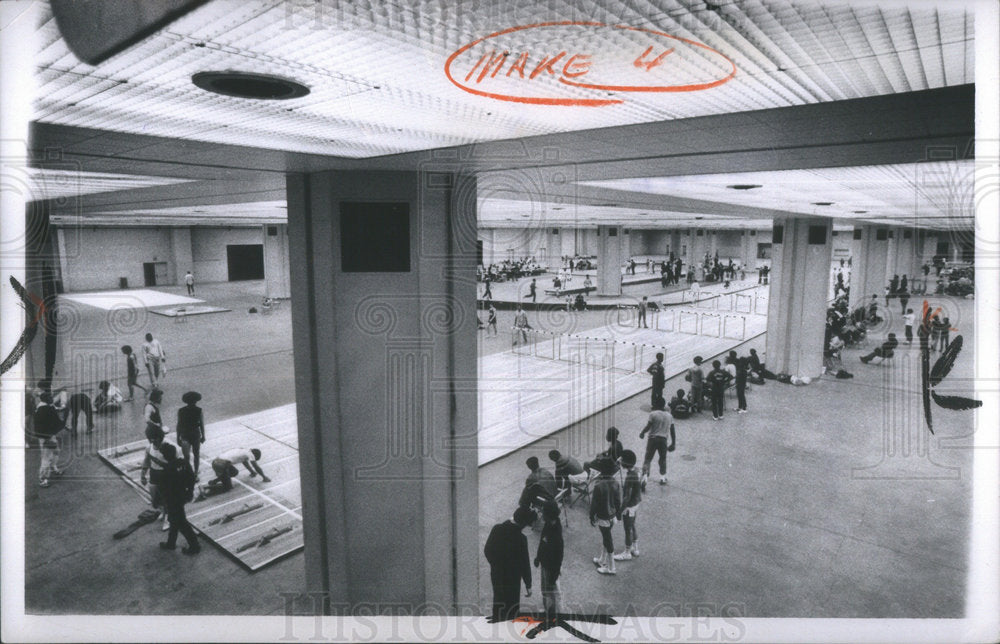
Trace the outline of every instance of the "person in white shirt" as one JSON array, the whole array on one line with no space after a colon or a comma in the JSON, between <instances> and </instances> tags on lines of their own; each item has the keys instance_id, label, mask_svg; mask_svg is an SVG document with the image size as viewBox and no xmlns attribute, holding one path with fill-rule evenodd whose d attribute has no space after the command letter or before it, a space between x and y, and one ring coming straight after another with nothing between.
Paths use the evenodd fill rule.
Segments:
<instances>
[{"instance_id":1,"label":"person in white shirt","mask_svg":"<svg viewBox=\"0 0 1000 644\"><path fill-rule=\"evenodd\" d=\"M192 274L189 269L184 277L188 295L194 295L194 279Z\"/></svg>"},{"instance_id":2,"label":"person in white shirt","mask_svg":"<svg viewBox=\"0 0 1000 644\"><path fill-rule=\"evenodd\" d=\"M904 331L907 344L912 344L913 338L913 327L915 319L915 315L913 309L909 308L903 317L904 325Z\"/></svg>"},{"instance_id":3,"label":"person in white shirt","mask_svg":"<svg viewBox=\"0 0 1000 644\"><path fill-rule=\"evenodd\" d=\"M143 356L150 378L152 385L157 385L162 371L165 376L165 363L166 359L165 352L159 341L154 339L151 333L146 333L145 338L146 342L142 345Z\"/></svg>"}]
</instances>

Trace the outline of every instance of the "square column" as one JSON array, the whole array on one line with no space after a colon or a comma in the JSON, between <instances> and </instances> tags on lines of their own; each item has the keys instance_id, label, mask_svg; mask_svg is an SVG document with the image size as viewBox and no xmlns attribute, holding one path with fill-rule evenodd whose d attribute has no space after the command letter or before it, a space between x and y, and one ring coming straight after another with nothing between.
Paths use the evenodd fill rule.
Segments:
<instances>
[{"instance_id":1,"label":"square column","mask_svg":"<svg viewBox=\"0 0 1000 644\"><path fill-rule=\"evenodd\" d=\"M288 248L288 229L287 224L269 224L263 226L263 242L265 277L265 296L273 298L285 299L290 297L290 282Z\"/></svg>"},{"instance_id":2,"label":"square column","mask_svg":"<svg viewBox=\"0 0 1000 644\"><path fill-rule=\"evenodd\" d=\"M622 246L623 228L619 226L599 226L597 233L597 265L596 286L598 295L607 295L616 296L621 295L622 265L624 259Z\"/></svg>"},{"instance_id":3,"label":"square column","mask_svg":"<svg viewBox=\"0 0 1000 644\"><path fill-rule=\"evenodd\" d=\"M398 172L365 170L292 174L287 177L289 254L291 259L293 330L307 591L327 593L332 607L369 603L451 612L476 601L481 554L478 535L476 296L475 270L477 231L475 178L455 172Z\"/></svg>"},{"instance_id":4,"label":"square column","mask_svg":"<svg viewBox=\"0 0 1000 644\"><path fill-rule=\"evenodd\" d=\"M816 218L786 218L775 220L774 224L766 346L766 365L771 372L818 378L822 372L829 269L832 253L832 220Z\"/></svg>"},{"instance_id":5,"label":"square column","mask_svg":"<svg viewBox=\"0 0 1000 644\"><path fill-rule=\"evenodd\" d=\"M891 274L887 276L887 264L889 240L887 227L861 226L854 229L852 244L852 267L850 279L850 289L849 306L852 311L857 307L868 302L873 294L881 299Z\"/></svg>"},{"instance_id":6,"label":"square column","mask_svg":"<svg viewBox=\"0 0 1000 644\"><path fill-rule=\"evenodd\" d=\"M171 250L172 254L170 267L172 271L170 278L172 283L178 285L183 284L183 277L188 270L194 270L193 253L190 227L176 227L170 229Z\"/></svg>"}]
</instances>

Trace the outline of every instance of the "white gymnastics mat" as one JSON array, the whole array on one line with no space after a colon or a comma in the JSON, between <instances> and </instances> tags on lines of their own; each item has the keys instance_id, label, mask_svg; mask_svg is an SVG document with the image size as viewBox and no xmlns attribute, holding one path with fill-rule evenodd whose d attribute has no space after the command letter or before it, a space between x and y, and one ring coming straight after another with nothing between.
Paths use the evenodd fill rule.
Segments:
<instances>
[{"instance_id":1,"label":"white gymnastics mat","mask_svg":"<svg viewBox=\"0 0 1000 644\"><path fill-rule=\"evenodd\" d=\"M70 294L63 294L60 298L106 310L129 308L146 308L185 304L199 304L205 302L203 300L147 289L136 289Z\"/></svg>"}]
</instances>

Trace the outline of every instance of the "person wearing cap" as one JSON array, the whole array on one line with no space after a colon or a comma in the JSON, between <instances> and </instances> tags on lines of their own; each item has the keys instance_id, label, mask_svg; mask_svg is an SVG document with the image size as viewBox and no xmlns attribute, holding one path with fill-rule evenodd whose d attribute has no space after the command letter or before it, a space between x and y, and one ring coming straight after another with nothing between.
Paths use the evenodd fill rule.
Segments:
<instances>
[{"instance_id":1,"label":"person wearing cap","mask_svg":"<svg viewBox=\"0 0 1000 644\"><path fill-rule=\"evenodd\" d=\"M560 574L564 551L564 546L560 516L560 509L556 501L548 501L543 505L542 512L544 523L534 562L535 566L540 568L540 585L546 622L551 623L555 622L558 611L559 591L557 582Z\"/></svg>"},{"instance_id":2,"label":"person wearing cap","mask_svg":"<svg viewBox=\"0 0 1000 644\"><path fill-rule=\"evenodd\" d=\"M583 474L585 470L578 460L569 456L564 456L557 450L551 450L548 454L549 458L554 464L557 489L562 490L571 486L570 476Z\"/></svg>"},{"instance_id":3,"label":"person wearing cap","mask_svg":"<svg viewBox=\"0 0 1000 644\"><path fill-rule=\"evenodd\" d=\"M555 477L551 471L541 466L537 457L531 456L526 460L526 464L530 471L525 483L518 505L522 507L528 507L537 501L538 496L547 499L553 499L557 493L557 487Z\"/></svg>"},{"instance_id":4,"label":"person wearing cap","mask_svg":"<svg viewBox=\"0 0 1000 644\"><path fill-rule=\"evenodd\" d=\"M589 515L591 525L598 527L602 537L602 550L600 555L593 560L600 574L615 574L614 547L612 528L615 522L620 519L622 508L622 491L619 482L614 476L617 465L614 461L603 459L597 464L600 475L594 485L591 495L591 501Z\"/></svg>"},{"instance_id":5,"label":"person wearing cap","mask_svg":"<svg viewBox=\"0 0 1000 644\"><path fill-rule=\"evenodd\" d=\"M105 379L99 383L99 391L94 400L94 412L101 414L120 410L124 398L120 390Z\"/></svg>"},{"instance_id":6,"label":"person wearing cap","mask_svg":"<svg viewBox=\"0 0 1000 644\"><path fill-rule=\"evenodd\" d=\"M155 436L169 433L169 428L163 424L159 406L162 401L163 391L155 388L150 391L148 400L144 408L144 416L146 424L145 433L147 440L152 441Z\"/></svg>"},{"instance_id":7,"label":"person wearing cap","mask_svg":"<svg viewBox=\"0 0 1000 644\"><path fill-rule=\"evenodd\" d=\"M636 526L637 511L641 500L641 486L639 477L635 469L637 458L635 453L631 450L626 450L622 456L622 465L627 471L623 491L623 507L622 518L625 535L625 549L620 553L613 555L613 560L620 561L630 560L639 556L638 537Z\"/></svg>"},{"instance_id":8,"label":"person wearing cap","mask_svg":"<svg viewBox=\"0 0 1000 644\"><path fill-rule=\"evenodd\" d=\"M642 440L648 432L646 451L642 471L643 484L649 475L652 458L658 453L658 463L661 476L659 482L662 486L667 484L666 469L667 465L666 460L668 451L673 451L675 440L674 426L672 416L664 410L662 398L650 413L646 425L640 432L639 436Z\"/></svg>"},{"instance_id":9,"label":"person wearing cap","mask_svg":"<svg viewBox=\"0 0 1000 644\"><path fill-rule=\"evenodd\" d=\"M518 616L520 609L520 591L522 579L525 586L525 595L531 597L531 566L526 538L522 531L525 527L534 523L537 515L528 508L518 507L514 512L512 518L493 526L485 545L484 554L490 566L490 576L493 593L492 616L493 620L510 620Z\"/></svg>"},{"instance_id":10,"label":"person wearing cap","mask_svg":"<svg viewBox=\"0 0 1000 644\"><path fill-rule=\"evenodd\" d=\"M261 459L261 451L256 448L249 449L243 448L234 448L225 452L213 460L211 464L217 477L208 482L209 492L228 491L232 489L232 478L238 474L237 464L243 464L249 472L251 478L260 473L263 482L271 482L257 462Z\"/></svg>"},{"instance_id":11,"label":"person wearing cap","mask_svg":"<svg viewBox=\"0 0 1000 644\"><path fill-rule=\"evenodd\" d=\"M181 396L185 406L178 409L176 429L178 441L183 451L184 460L192 465L196 477L199 471L200 459L200 445L205 442L205 435L203 413L201 408L196 405L202 398L199 392L190 391ZM193 462L190 460L193 454Z\"/></svg>"},{"instance_id":12,"label":"person wearing cap","mask_svg":"<svg viewBox=\"0 0 1000 644\"><path fill-rule=\"evenodd\" d=\"M693 366L689 368L688 372L685 379L691 383L690 394L691 402L694 407L694 411L700 412L703 400L703 385L704 373L701 367L703 360L701 356L695 356L693 359Z\"/></svg>"}]
</instances>

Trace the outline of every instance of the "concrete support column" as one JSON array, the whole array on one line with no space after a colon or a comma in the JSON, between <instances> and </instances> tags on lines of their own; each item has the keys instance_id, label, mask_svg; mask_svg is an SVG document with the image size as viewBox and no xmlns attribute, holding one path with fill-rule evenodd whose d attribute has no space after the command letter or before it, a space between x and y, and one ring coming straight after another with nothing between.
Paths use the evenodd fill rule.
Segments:
<instances>
[{"instance_id":1,"label":"concrete support column","mask_svg":"<svg viewBox=\"0 0 1000 644\"><path fill-rule=\"evenodd\" d=\"M894 230L889 259L892 265L891 272L887 270L890 275L897 274L901 277L905 274L910 282L920 274L920 263L916 250L916 235L914 230L910 228L899 228Z\"/></svg>"},{"instance_id":2,"label":"concrete support column","mask_svg":"<svg viewBox=\"0 0 1000 644\"><path fill-rule=\"evenodd\" d=\"M557 271L563 265L561 261L561 252L562 248L561 231L557 228L549 227L544 229L545 257L536 258L541 265L546 266L553 272Z\"/></svg>"},{"instance_id":3,"label":"concrete support column","mask_svg":"<svg viewBox=\"0 0 1000 644\"><path fill-rule=\"evenodd\" d=\"M265 277L265 296L273 298L287 298L291 297L288 249L288 229L287 224L271 224L263 226L263 242Z\"/></svg>"},{"instance_id":4,"label":"concrete support column","mask_svg":"<svg viewBox=\"0 0 1000 644\"><path fill-rule=\"evenodd\" d=\"M721 231L715 230L709 230L711 231L706 231L706 235L708 235L708 250L710 255L714 258L716 253L718 252L718 233Z\"/></svg>"},{"instance_id":5,"label":"concrete support column","mask_svg":"<svg viewBox=\"0 0 1000 644\"><path fill-rule=\"evenodd\" d=\"M832 220L797 218L775 219L774 224L766 346L766 366L772 372L816 378L822 374L828 279L832 250Z\"/></svg>"},{"instance_id":6,"label":"concrete support column","mask_svg":"<svg viewBox=\"0 0 1000 644\"><path fill-rule=\"evenodd\" d=\"M191 231L191 227L175 227L170 229L171 253L171 270L173 274L169 276L171 283L178 285L183 284L183 277L188 270L194 271Z\"/></svg>"},{"instance_id":7,"label":"concrete support column","mask_svg":"<svg viewBox=\"0 0 1000 644\"><path fill-rule=\"evenodd\" d=\"M596 286L598 295L621 295L622 265L623 260L622 227L618 226L599 226L597 240L597 265Z\"/></svg>"},{"instance_id":8,"label":"concrete support column","mask_svg":"<svg viewBox=\"0 0 1000 644\"><path fill-rule=\"evenodd\" d=\"M289 247L292 279L293 335L305 546L306 590L326 594L329 610L341 612L362 603L399 606L404 612L452 612L477 600L480 556L478 517L475 271L477 230L475 178L458 172L398 172L365 170L291 174L287 178Z\"/></svg>"},{"instance_id":9,"label":"concrete support column","mask_svg":"<svg viewBox=\"0 0 1000 644\"><path fill-rule=\"evenodd\" d=\"M751 230L742 230L741 249L741 266L748 270L754 267L756 258L756 236L751 236Z\"/></svg>"},{"instance_id":10,"label":"concrete support column","mask_svg":"<svg viewBox=\"0 0 1000 644\"><path fill-rule=\"evenodd\" d=\"M688 266L701 267L704 260L704 255L708 248L707 233L704 229L692 229L689 243ZM703 278L701 269L696 269L696 275L699 280Z\"/></svg>"},{"instance_id":11,"label":"concrete support column","mask_svg":"<svg viewBox=\"0 0 1000 644\"><path fill-rule=\"evenodd\" d=\"M887 227L861 226L854 229L852 244L852 269L850 279L850 291L849 306L851 310L870 301L873 294L881 298L891 275L887 275L888 231Z\"/></svg>"},{"instance_id":12,"label":"concrete support column","mask_svg":"<svg viewBox=\"0 0 1000 644\"><path fill-rule=\"evenodd\" d=\"M676 257L681 255L682 239L682 231L675 230L670 232L669 244L665 251L669 258L671 251Z\"/></svg>"},{"instance_id":13,"label":"concrete support column","mask_svg":"<svg viewBox=\"0 0 1000 644\"><path fill-rule=\"evenodd\" d=\"M577 253L576 238L576 230L569 228L560 228L561 245L560 256L574 257Z\"/></svg>"}]
</instances>

